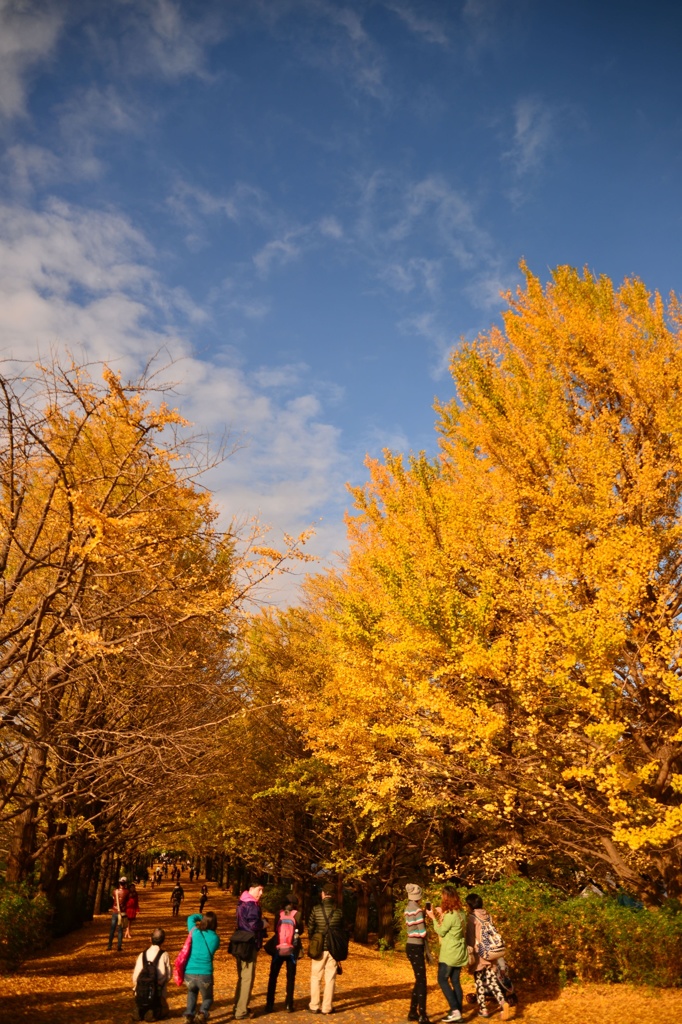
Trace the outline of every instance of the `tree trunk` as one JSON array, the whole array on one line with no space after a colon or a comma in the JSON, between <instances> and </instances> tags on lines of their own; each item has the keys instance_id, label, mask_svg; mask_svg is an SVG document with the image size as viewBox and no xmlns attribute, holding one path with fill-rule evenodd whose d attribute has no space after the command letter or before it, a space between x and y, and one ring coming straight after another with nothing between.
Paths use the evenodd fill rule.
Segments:
<instances>
[{"instance_id":1,"label":"tree trunk","mask_svg":"<svg viewBox=\"0 0 682 1024\"><path fill-rule=\"evenodd\" d=\"M28 806L15 820L9 848L5 878L7 882L20 882L29 876L33 868L34 862L36 831L36 822L39 805L37 801ZM27 786L24 795L35 798L40 794L46 767L47 748L33 748L29 756L29 764L27 768Z\"/></svg>"},{"instance_id":2,"label":"tree trunk","mask_svg":"<svg viewBox=\"0 0 682 1024\"><path fill-rule=\"evenodd\" d=\"M109 864L110 856L108 850L102 854L100 862L100 869L94 905L94 914L100 914L104 912L102 904L109 873Z\"/></svg>"},{"instance_id":3,"label":"tree trunk","mask_svg":"<svg viewBox=\"0 0 682 1024\"><path fill-rule=\"evenodd\" d=\"M378 936L379 940L383 940L391 949L394 945L395 939L395 931L394 910L392 888L388 886L384 889L379 890L377 894L378 914Z\"/></svg>"},{"instance_id":4,"label":"tree trunk","mask_svg":"<svg viewBox=\"0 0 682 1024\"><path fill-rule=\"evenodd\" d=\"M369 887L365 884L361 884L357 891L357 904L353 934L356 942L361 943L366 943L368 939L369 913Z\"/></svg>"},{"instance_id":5,"label":"tree trunk","mask_svg":"<svg viewBox=\"0 0 682 1024\"><path fill-rule=\"evenodd\" d=\"M58 886L59 874L64 858L64 850L66 839L66 822L58 825L48 826L48 833L52 832L53 842L43 856L41 866L40 887L51 904L54 904Z\"/></svg>"},{"instance_id":6,"label":"tree trunk","mask_svg":"<svg viewBox=\"0 0 682 1024\"><path fill-rule=\"evenodd\" d=\"M99 879L101 874L101 863L99 859L92 857L89 862L89 878L87 890L85 913L86 920L92 920L95 911L96 901L96 895L98 888Z\"/></svg>"}]
</instances>

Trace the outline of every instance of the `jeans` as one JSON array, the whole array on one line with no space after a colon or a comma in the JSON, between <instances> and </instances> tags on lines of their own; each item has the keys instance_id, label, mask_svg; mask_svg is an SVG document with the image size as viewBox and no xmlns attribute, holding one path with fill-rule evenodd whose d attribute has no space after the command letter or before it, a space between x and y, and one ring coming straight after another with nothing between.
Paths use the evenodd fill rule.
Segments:
<instances>
[{"instance_id":1,"label":"jeans","mask_svg":"<svg viewBox=\"0 0 682 1024\"><path fill-rule=\"evenodd\" d=\"M122 948L123 933L124 923L123 925L124 916L115 912L112 913L110 931L108 943L108 948L111 949L113 945L114 935L118 929L118 950ZM119 915L120 917L120 924L119 921Z\"/></svg>"},{"instance_id":2,"label":"jeans","mask_svg":"<svg viewBox=\"0 0 682 1024\"><path fill-rule=\"evenodd\" d=\"M185 980L187 987L187 996L186 1015L191 1017L195 1012L197 1004L197 994L200 993L202 998L200 1010L208 1020L208 1014L213 1001L213 975L185 974Z\"/></svg>"},{"instance_id":3,"label":"jeans","mask_svg":"<svg viewBox=\"0 0 682 1024\"><path fill-rule=\"evenodd\" d=\"M460 982L460 966L452 967L440 961L438 967L438 982L451 1010L455 1010L462 1011L463 999L463 994Z\"/></svg>"},{"instance_id":4,"label":"jeans","mask_svg":"<svg viewBox=\"0 0 682 1024\"><path fill-rule=\"evenodd\" d=\"M286 963L286 995L285 1004L286 1008L293 1007L294 991L297 961L295 953L284 956L277 953L272 958L268 982L266 1001L266 1006L271 1008L274 1004L277 981L282 965Z\"/></svg>"},{"instance_id":5,"label":"jeans","mask_svg":"<svg viewBox=\"0 0 682 1024\"><path fill-rule=\"evenodd\" d=\"M424 946L416 943L406 943L406 953L412 967L415 978L415 983L412 991L410 1013L416 1013L421 1018L426 1016L427 985Z\"/></svg>"}]
</instances>

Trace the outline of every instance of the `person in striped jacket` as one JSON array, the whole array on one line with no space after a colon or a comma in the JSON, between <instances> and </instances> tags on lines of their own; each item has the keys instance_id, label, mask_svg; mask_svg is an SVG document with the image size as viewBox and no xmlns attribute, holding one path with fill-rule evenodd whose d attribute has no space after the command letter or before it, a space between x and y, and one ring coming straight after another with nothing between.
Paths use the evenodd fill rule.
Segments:
<instances>
[{"instance_id":1,"label":"person in striped jacket","mask_svg":"<svg viewBox=\"0 0 682 1024\"><path fill-rule=\"evenodd\" d=\"M407 930L406 953L414 972L415 980L411 998L410 1010L407 1017L407 1021L416 1021L420 1024L429 1024L426 1009L427 988L425 954L426 930L426 925L423 911L420 905L422 896L422 888L416 884L411 883L406 885L408 900L404 912Z\"/></svg>"}]
</instances>

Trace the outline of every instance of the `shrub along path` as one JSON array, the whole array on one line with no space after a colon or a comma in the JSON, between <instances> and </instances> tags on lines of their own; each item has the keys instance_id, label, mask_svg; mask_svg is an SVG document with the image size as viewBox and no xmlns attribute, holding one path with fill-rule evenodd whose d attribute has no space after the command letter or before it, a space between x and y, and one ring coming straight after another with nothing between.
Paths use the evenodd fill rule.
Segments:
<instances>
[{"instance_id":1,"label":"shrub along path","mask_svg":"<svg viewBox=\"0 0 682 1024\"><path fill-rule=\"evenodd\" d=\"M81 930L55 941L42 955L28 962L19 974L3 980L0 1020L20 1024L127 1024L136 1017L132 996L131 973L138 952L147 946L152 928L159 925L167 930L166 946L173 960L186 935L185 917L198 909L199 884L183 881L186 897L180 918L172 919L169 900L172 886L166 881L159 890L140 889L140 914L134 926L132 940L125 940L122 953L106 951L110 917L102 914ZM647 990L618 985L602 986L585 985L555 993L522 991L516 1019L535 1024L665 1024L682 1019L682 990ZM405 1020L411 986L411 971L403 953L385 954L352 944L350 957L337 983L336 1008L340 1016L339 1024L396 1024ZM206 907L216 911L223 945L216 957L216 1000L211 1018L213 1024L223 1024L231 1019L236 972L234 963L227 953L227 942L234 925L235 898L209 884L210 900ZM264 1008L269 958L260 954L251 1007L259 1017ZM304 1015L309 996L309 959L299 961L296 984L296 1009ZM444 1001L430 969L429 1012L434 1023L443 1016ZM298 1018L283 1012L284 976L281 972L275 1013L268 1018L267 1024L288 1024ZM169 983L169 1000L173 1018L182 1018L186 992ZM476 1020L475 1008L465 1010L465 1020ZM470 978L464 975L465 991L472 988Z\"/></svg>"}]
</instances>

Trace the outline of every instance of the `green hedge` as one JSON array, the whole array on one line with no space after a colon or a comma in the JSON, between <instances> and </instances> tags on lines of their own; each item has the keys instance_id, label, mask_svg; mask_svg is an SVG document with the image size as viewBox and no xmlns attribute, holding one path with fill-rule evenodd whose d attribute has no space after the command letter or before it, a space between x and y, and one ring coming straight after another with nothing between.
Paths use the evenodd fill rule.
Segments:
<instances>
[{"instance_id":1,"label":"green hedge","mask_svg":"<svg viewBox=\"0 0 682 1024\"><path fill-rule=\"evenodd\" d=\"M548 885L521 879L505 879L497 882L482 884L475 889L482 897L506 943L508 954L506 958L517 981L532 985L554 985L569 982L621 982L659 987L682 986L682 914L676 900L662 910L638 909L622 905L617 898L607 897L566 898L562 892ZM423 897L438 906L441 888L430 887ZM397 911L397 919L404 939L403 900ZM460 890L463 900L467 890Z\"/></svg>"},{"instance_id":2,"label":"green hedge","mask_svg":"<svg viewBox=\"0 0 682 1024\"><path fill-rule=\"evenodd\" d=\"M0 967L5 971L15 971L26 957L42 948L49 941L52 910L48 901L42 894L34 894L27 885L0 884Z\"/></svg>"}]
</instances>

